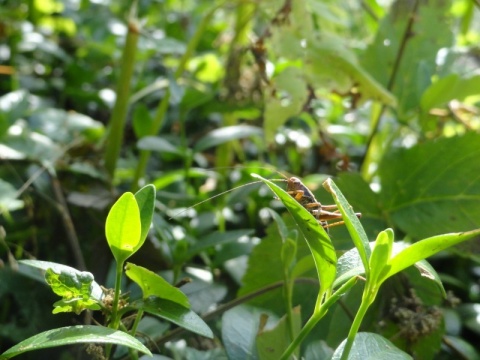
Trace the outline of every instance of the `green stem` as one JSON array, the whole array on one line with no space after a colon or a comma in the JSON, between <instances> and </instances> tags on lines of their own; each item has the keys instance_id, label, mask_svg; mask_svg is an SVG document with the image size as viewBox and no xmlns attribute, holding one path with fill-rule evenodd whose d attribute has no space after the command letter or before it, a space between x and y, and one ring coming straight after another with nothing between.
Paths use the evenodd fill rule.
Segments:
<instances>
[{"instance_id":1,"label":"green stem","mask_svg":"<svg viewBox=\"0 0 480 360\"><path fill-rule=\"evenodd\" d=\"M119 323L119 319L120 321L118 314L119 307L119 303L121 288L121 282L123 271L123 262L119 263L117 263L116 271L115 286L114 290L115 290L113 303L112 306L112 312L110 322L110 327L114 329L118 329Z\"/></svg>"},{"instance_id":2,"label":"green stem","mask_svg":"<svg viewBox=\"0 0 480 360\"><path fill-rule=\"evenodd\" d=\"M122 56L119 81L117 85L117 95L115 103L109 123L109 132L107 136L107 140L105 154L105 167L111 179L113 179L123 139L124 131L124 125L128 108L128 104L130 89L130 85L134 70L136 49L140 30L136 18L131 16L128 21L128 32Z\"/></svg>"},{"instance_id":3,"label":"green stem","mask_svg":"<svg viewBox=\"0 0 480 360\"><path fill-rule=\"evenodd\" d=\"M292 342L285 351L280 359L281 360L287 360L292 354L295 350L303 341L306 337L312 330L318 322L327 312L332 305L337 301L358 281L358 277L352 277L345 283L331 296L315 311L302 329L297 337Z\"/></svg>"},{"instance_id":4,"label":"green stem","mask_svg":"<svg viewBox=\"0 0 480 360\"><path fill-rule=\"evenodd\" d=\"M174 81L178 80L185 70L187 63L191 58L211 19L214 13L221 5L217 5L212 8L205 16L200 23L194 35L188 44L185 52L181 58L174 74ZM159 105L151 128L149 134L152 136L156 135L160 129L165 117L168 107L171 93L169 87L166 91L165 95ZM148 151L141 151L139 161L135 173L132 185L132 190L138 189L139 183L145 175L146 169L151 153Z\"/></svg>"},{"instance_id":5,"label":"green stem","mask_svg":"<svg viewBox=\"0 0 480 360\"><path fill-rule=\"evenodd\" d=\"M135 336L138 325L143 316L144 312L141 308L137 313L136 317L131 329L131 335L134 336Z\"/></svg>"},{"instance_id":6,"label":"green stem","mask_svg":"<svg viewBox=\"0 0 480 360\"><path fill-rule=\"evenodd\" d=\"M283 289L286 305L286 313L289 336L290 341L294 340L295 334L293 320L293 310L292 312L293 304L292 300L293 296L293 283L290 279L290 275L288 269L285 269L284 277L285 285Z\"/></svg>"},{"instance_id":7,"label":"green stem","mask_svg":"<svg viewBox=\"0 0 480 360\"><path fill-rule=\"evenodd\" d=\"M243 296L235 299L218 307L214 310L208 313L203 315L202 318L204 321L208 321L222 314L228 310L234 307L247 302L264 294L274 290L280 287L285 285L284 281L279 281L266 286L253 292ZM186 328L178 327L154 341L157 345L161 345L176 338L187 330L184 329ZM318 281L310 278L298 278L294 280L296 284L301 283L305 283L311 286L314 284L318 285Z\"/></svg>"},{"instance_id":8,"label":"green stem","mask_svg":"<svg viewBox=\"0 0 480 360\"><path fill-rule=\"evenodd\" d=\"M364 296L362 297L362 301L358 310L356 314L348 335L344 348L342 353L341 360L347 360L350 352L353 346L356 335L358 332L364 317L368 309L373 302L375 298L378 291L378 287L372 289L370 285L368 279L364 292Z\"/></svg>"}]
</instances>

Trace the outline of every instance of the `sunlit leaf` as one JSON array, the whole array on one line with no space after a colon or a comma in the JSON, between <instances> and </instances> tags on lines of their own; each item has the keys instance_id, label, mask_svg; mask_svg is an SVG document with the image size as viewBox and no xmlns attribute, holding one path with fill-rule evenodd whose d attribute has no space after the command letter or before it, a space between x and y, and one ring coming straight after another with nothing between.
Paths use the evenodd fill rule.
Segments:
<instances>
[{"instance_id":1,"label":"sunlit leaf","mask_svg":"<svg viewBox=\"0 0 480 360\"><path fill-rule=\"evenodd\" d=\"M213 338L213 333L206 323L193 311L177 303L165 299L161 299L153 296L147 299L139 300L132 303L131 307L135 309L142 310L150 314L157 316L195 333L209 338Z\"/></svg>"},{"instance_id":2,"label":"sunlit leaf","mask_svg":"<svg viewBox=\"0 0 480 360\"><path fill-rule=\"evenodd\" d=\"M140 240L134 249L134 253L143 245L150 229L152 221L154 209L156 191L154 186L150 184L145 186L135 193L135 198L137 202L140 214L141 227L141 231Z\"/></svg>"},{"instance_id":3,"label":"sunlit leaf","mask_svg":"<svg viewBox=\"0 0 480 360\"><path fill-rule=\"evenodd\" d=\"M154 296L177 303L186 308L191 308L187 296L182 291L170 284L160 276L149 270L131 263L126 263L125 272L127 276L141 287L144 299Z\"/></svg>"},{"instance_id":4,"label":"sunlit leaf","mask_svg":"<svg viewBox=\"0 0 480 360\"><path fill-rule=\"evenodd\" d=\"M261 177L253 173L252 176L258 178L267 184L283 203L289 211L294 219L308 244L314 258L321 287L320 294L322 294L330 288L334 280L336 271L336 264L337 260L335 250L328 235L323 228L310 212L309 212L298 202L290 195L277 185L272 182Z\"/></svg>"},{"instance_id":5,"label":"sunlit leaf","mask_svg":"<svg viewBox=\"0 0 480 360\"><path fill-rule=\"evenodd\" d=\"M367 359L372 360L383 360L387 359L392 360L412 360L411 356L396 347L392 342L381 336L373 333L362 332L357 334L351 351L348 358L350 360L363 360ZM345 340L335 351L331 360L340 360L343 352L343 348L345 344Z\"/></svg>"},{"instance_id":6,"label":"sunlit leaf","mask_svg":"<svg viewBox=\"0 0 480 360\"><path fill-rule=\"evenodd\" d=\"M107 217L105 228L106 236L108 243L117 262L122 263L136 251L141 240L142 227L139 208L135 196L131 193L127 192L122 195L112 207Z\"/></svg>"},{"instance_id":7,"label":"sunlit leaf","mask_svg":"<svg viewBox=\"0 0 480 360\"><path fill-rule=\"evenodd\" d=\"M62 297L62 300L58 301L54 304L53 314L64 312L74 312L79 315L84 309L99 310L100 306L95 299L91 298L91 291L93 279L93 275L88 272L82 272L64 271L57 273L51 269L47 269L45 275L45 280L52 289L54 293Z\"/></svg>"},{"instance_id":8,"label":"sunlit leaf","mask_svg":"<svg viewBox=\"0 0 480 360\"><path fill-rule=\"evenodd\" d=\"M331 179L327 179L323 185L332 195L338 207L338 209L341 213L346 226L355 245L359 251L363 263L366 269L368 267L368 263L371 252L369 244L368 238L361 224L354 211L339 189Z\"/></svg>"},{"instance_id":9,"label":"sunlit leaf","mask_svg":"<svg viewBox=\"0 0 480 360\"><path fill-rule=\"evenodd\" d=\"M45 331L23 341L1 354L1 358L8 359L26 352L42 349L67 345L74 345L83 343L116 344L122 346L126 346L143 353L151 355L151 352L139 341L125 332L111 329L106 327L89 325L81 325L77 326L67 327Z\"/></svg>"},{"instance_id":10,"label":"sunlit leaf","mask_svg":"<svg viewBox=\"0 0 480 360\"><path fill-rule=\"evenodd\" d=\"M19 260L20 272L25 275L33 278L38 281L45 282L45 272L49 269L53 270L56 274L71 274L72 277L82 277L83 272L69 266L52 262L47 261L35 260ZM103 296L103 292L99 284L92 280L91 284L90 282L91 288L90 297L91 297L100 302ZM33 268L38 269L33 272L29 271Z\"/></svg>"}]
</instances>

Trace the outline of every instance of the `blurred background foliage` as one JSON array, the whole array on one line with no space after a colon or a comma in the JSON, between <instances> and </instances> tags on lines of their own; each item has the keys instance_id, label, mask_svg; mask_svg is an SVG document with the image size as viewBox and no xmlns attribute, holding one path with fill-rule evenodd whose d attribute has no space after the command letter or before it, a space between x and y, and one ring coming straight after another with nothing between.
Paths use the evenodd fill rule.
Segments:
<instances>
[{"instance_id":1,"label":"blurred background foliage","mask_svg":"<svg viewBox=\"0 0 480 360\"><path fill-rule=\"evenodd\" d=\"M476 0L345 0L278 0L246 1L140 0L134 3L105 0L0 0L0 208L2 265L0 285L0 350L59 322L78 323L83 320L49 316L52 301L41 284L31 283L18 273L14 259L35 257L93 271L97 281L111 287L111 257L102 232L107 210L119 194L148 182L157 186L157 209L149 239L135 261L177 282L186 275L194 280L182 288L188 295L196 312L203 313L282 279L281 240L266 208L283 213L283 208L264 187L250 184L189 209L185 208L219 193L251 182L250 172L278 179L293 175L301 177L323 204L331 202L320 183L331 175L356 211L363 213L362 222L372 241L380 230L392 226L399 240L414 241L437 234L480 228L480 3ZM452 296L445 302L438 290L412 271L398 276L397 283L388 283L364 329L381 333L420 359L478 358L480 295L478 241L430 259ZM161 340L169 326L146 319L142 331L160 344L164 352L173 358L221 358L244 359L253 342L235 346L239 332L257 333L259 311L270 314L270 322L286 313L279 288L227 312L219 312L210 323L218 338L214 343L183 334L187 342ZM326 359L346 335L360 293L351 293L312 335L302 350L307 358ZM317 288L313 268L308 266L295 288L294 305L300 305L303 319L310 315ZM345 229L333 228L330 233L339 252L353 247ZM298 260L310 255L303 240L299 242ZM424 331L423 319L440 318Z\"/></svg>"}]
</instances>

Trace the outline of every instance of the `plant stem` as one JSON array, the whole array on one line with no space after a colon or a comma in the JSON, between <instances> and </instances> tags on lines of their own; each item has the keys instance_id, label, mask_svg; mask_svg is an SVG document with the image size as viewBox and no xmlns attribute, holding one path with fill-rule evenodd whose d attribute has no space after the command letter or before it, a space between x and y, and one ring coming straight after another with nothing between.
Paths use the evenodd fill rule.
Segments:
<instances>
[{"instance_id":1,"label":"plant stem","mask_svg":"<svg viewBox=\"0 0 480 360\"><path fill-rule=\"evenodd\" d=\"M117 85L117 94L115 103L109 123L109 132L107 138L105 157L105 167L111 179L113 179L116 166L123 140L124 130L124 125L128 108L130 88L135 62L135 57L140 29L137 20L133 15L136 8L132 7L131 15L128 21L128 31L125 44L122 55L121 66L119 81Z\"/></svg>"},{"instance_id":2,"label":"plant stem","mask_svg":"<svg viewBox=\"0 0 480 360\"><path fill-rule=\"evenodd\" d=\"M136 317L131 329L131 335L134 336L135 336L138 325L143 316L144 312L141 308L137 313Z\"/></svg>"},{"instance_id":3,"label":"plant stem","mask_svg":"<svg viewBox=\"0 0 480 360\"><path fill-rule=\"evenodd\" d=\"M194 35L188 44L185 52L181 58L174 74L174 81L178 80L185 70L188 61L192 56L215 11L221 6L217 5L212 8L205 16L200 23ZM157 134L161 127L165 118L165 115L168 109L171 92L170 87L168 87L162 100L159 104L154 120L149 132L150 137ZM148 162L151 152L144 150L140 151L140 156L132 184L132 192L135 192L139 188L140 184L139 184L145 175Z\"/></svg>"},{"instance_id":4,"label":"plant stem","mask_svg":"<svg viewBox=\"0 0 480 360\"><path fill-rule=\"evenodd\" d=\"M390 91L392 90L395 83L396 77L400 67L401 61L404 55L406 46L408 41L411 37L413 30L413 26L417 17L417 14L420 3L420 0L415 0L407 25L403 34L399 49L396 56L394 66L387 85L387 89ZM374 122L372 131L369 137L366 145L367 153L368 153L371 147L373 140L377 133L380 126L381 119L386 109L386 105L382 105L382 106ZM365 158L369 158L366 155Z\"/></svg>"},{"instance_id":5,"label":"plant stem","mask_svg":"<svg viewBox=\"0 0 480 360\"><path fill-rule=\"evenodd\" d=\"M112 311L110 325L111 328L118 329L119 321L118 313L119 303L121 288L121 282L123 271L123 262L121 263L117 263L116 272L114 295L114 298L112 306Z\"/></svg>"},{"instance_id":6,"label":"plant stem","mask_svg":"<svg viewBox=\"0 0 480 360\"><path fill-rule=\"evenodd\" d=\"M232 308L248 301L285 285L284 281L280 281L266 286L253 292L233 300L216 308L216 309L202 316L202 320L206 321L210 320ZM175 338L181 334L186 331L183 327L178 327L165 335L155 340L155 344L159 345L163 344ZM307 283L311 285L313 283L318 285L318 281L310 278L297 278L294 283Z\"/></svg>"},{"instance_id":7,"label":"plant stem","mask_svg":"<svg viewBox=\"0 0 480 360\"><path fill-rule=\"evenodd\" d=\"M293 283L290 278L290 275L288 269L285 269L284 276L285 285L283 289L284 290L284 294L286 305L286 313L287 321L289 336L289 340L291 341L295 338L295 334L293 320L293 310L292 312L293 305L292 301L293 293Z\"/></svg>"},{"instance_id":8,"label":"plant stem","mask_svg":"<svg viewBox=\"0 0 480 360\"><path fill-rule=\"evenodd\" d=\"M359 277L352 277L345 283L331 296L315 311L302 329L299 334L291 343L282 355L280 360L287 360L292 354L295 350L303 341L306 337L311 331L318 322L328 311L331 306L337 301L358 281Z\"/></svg>"},{"instance_id":9,"label":"plant stem","mask_svg":"<svg viewBox=\"0 0 480 360\"><path fill-rule=\"evenodd\" d=\"M354 341L364 317L369 307L373 302L375 298L379 288L370 288L368 279L365 286L364 295L362 298L362 301L358 310L356 314L348 335L347 340L343 349L341 360L347 360L350 352L354 343Z\"/></svg>"}]
</instances>

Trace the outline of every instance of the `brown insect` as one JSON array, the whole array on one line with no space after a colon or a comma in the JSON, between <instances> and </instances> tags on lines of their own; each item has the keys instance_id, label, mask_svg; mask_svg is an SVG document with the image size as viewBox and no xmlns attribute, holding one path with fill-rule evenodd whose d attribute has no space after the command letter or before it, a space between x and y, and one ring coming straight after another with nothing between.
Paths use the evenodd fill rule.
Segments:
<instances>
[{"instance_id":1,"label":"brown insect","mask_svg":"<svg viewBox=\"0 0 480 360\"><path fill-rule=\"evenodd\" d=\"M323 205L317 201L313 194L308 187L301 182L301 180L295 177L291 177L286 180L287 184L287 193L289 194L317 219L325 229L344 224L343 220L331 223L327 222L331 220L342 219L342 214L337 209L337 205ZM355 213L356 217L361 217L361 213Z\"/></svg>"},{"instance_id":2,"label":"brown insect","mask_svg":"<svg viewBox=\"0 0 480 360\"><path fill-rule=\"evenodd\" d=\"M287 187L286 192L290 195L308 211L317 219L323 228L328 229L328 228L344 224L342 219L342 215L338 210L336 205L324 205L319 202L308 187L302 183L300 179L295 177L289 177L291 178L279 179L270 179L270 181L281 182L287 182ZM258 183L262 183L262 181L255 181L228 190L200 202L174 215L175 217L188 210L200 204L227 193L242 187ZM359 218L362 216L359 212L354 214ZM327 222L331 220L337 220L341 220L331 223Z\"/></svg>"}]
</instances>

